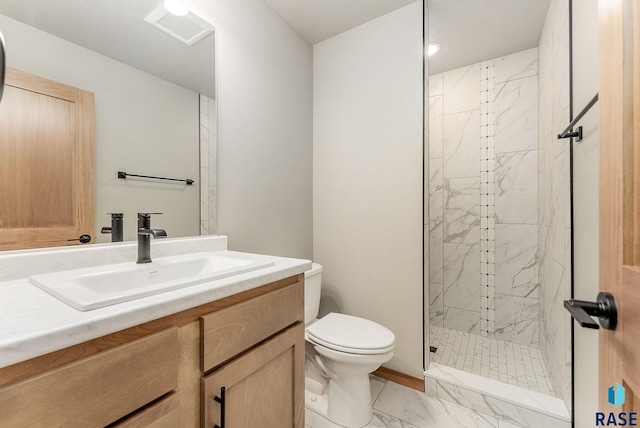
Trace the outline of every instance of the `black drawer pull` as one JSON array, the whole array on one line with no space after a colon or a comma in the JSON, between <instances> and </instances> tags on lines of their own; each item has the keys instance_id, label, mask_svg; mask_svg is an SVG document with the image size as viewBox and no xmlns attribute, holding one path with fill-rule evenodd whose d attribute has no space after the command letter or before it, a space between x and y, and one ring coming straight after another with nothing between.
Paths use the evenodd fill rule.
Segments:
<instances>
[{"instance_id":1,"label":"black drawer pull","mask_svg":"<svg viewBox=\"0 0 640 428\"><path fill-rule=\"evenodd\" d=\"M221 407L220 414L220 425L214 425L214 428L225 428L225 387L221 387L220 396L221 397L215 396L213 400L219 403Z\"/></svg>"}]
</instances>

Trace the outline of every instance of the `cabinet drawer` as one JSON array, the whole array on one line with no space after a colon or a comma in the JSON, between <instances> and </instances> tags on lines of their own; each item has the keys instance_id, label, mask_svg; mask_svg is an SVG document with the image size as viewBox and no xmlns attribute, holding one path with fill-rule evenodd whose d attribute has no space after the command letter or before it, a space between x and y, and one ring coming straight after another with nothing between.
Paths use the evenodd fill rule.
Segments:
<instances>
[{"instance_id":1,"label":"cabinet drawer","mask_svg":"<svg viewBox=\"0 0 640 428\"><path fill-rule=\"evenodd\" d=\"M30 379L0 389L0 427L104 427L176 388L177 382L177 328L172 328L72 363Z\"/></svg>"},{"instance_id":2,"label":"cabinet drawer","mask_svg":"<svg viewBox=\"0 0 640 428\"><path fill-rule=\"evenodd\" d=\"M176 392L171 394L148 406L139 411L122 421L112 425L108 428L175 428L180 426L179 400Z\"/></svg>"},{"instance_id":3,"label":"cabinet drawer","mask_svg":"<svg viewBox=\"0 0 640 428\"><path fill-rule=\"evenodd\" d=\"M303 297L304 283L301 281L297 283L201 317L201 332L202 370L205 372L221 364L240 353L289 326L304 319L304 304Z\"/></svg>"}]
</instances>

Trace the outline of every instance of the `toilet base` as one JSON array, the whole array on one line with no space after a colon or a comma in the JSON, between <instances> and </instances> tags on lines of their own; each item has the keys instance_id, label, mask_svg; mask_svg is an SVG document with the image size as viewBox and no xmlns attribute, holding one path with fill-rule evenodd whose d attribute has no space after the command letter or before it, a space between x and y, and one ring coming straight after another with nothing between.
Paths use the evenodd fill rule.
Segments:
<instances>
[{"instance_id":1,"label":"toilet base","mask_svg":"<svg viewBox=\"0 0 640 428\"><path fill-rule=\"evenodd\" d=\"M331 419L328 415L328 410L329 400L327 395L319 395L315 393L305 390L305 408L310 410L314 412L337 425L347 428L362 428L369 424L373 418L373 414L369 417L367 421L362 424L352 425L345 425L341 424L336 421Z\"/></svg>"},{"instance_id":2,"label":"toilet base","mask_svg":"<svg viewBox=\"0 0 640 428\"><path fill-rule=\"evenodd\" d=\"M371 405L369 380L367 375L366 380L366 387L347 390L337 383L329 381L327 391L332 391L331 398L328 393L322 394L305 388L305 407L311 410L329 420L345 428L360 428L364 427L370 423L373 417L373 411Z\"/></svg>"},{"instance_id":3,"label":"toilet base","mask_svg":"<svg viewBox=\"0 0 640 428\"><path fill-rule=\"evenodd\" d=\"M328 419L327 411L328 407L328 399L327 395L319 395L308 390L305 390L305 408L311 410L316 413L327 419Z\"/></svg>"}]
</instances>

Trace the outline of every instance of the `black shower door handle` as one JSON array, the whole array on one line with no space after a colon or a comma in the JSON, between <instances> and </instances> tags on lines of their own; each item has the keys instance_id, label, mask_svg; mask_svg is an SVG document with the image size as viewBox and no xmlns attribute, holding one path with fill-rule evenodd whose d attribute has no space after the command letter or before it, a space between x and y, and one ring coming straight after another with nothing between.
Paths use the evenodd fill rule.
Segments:
<instances>
[{"instance_id":1,"label":"black shower door handle","mask_svg":"<svg viewBox=\"0 0 640 428\"><path fill-rule=\"evenodd\" d=\"M592 316L597 316L602 328L609 330L615 330L617 323L617 310L613 296L609 293L603 292L599 292L596 302L591 302L571 299L564 301L564 307L569 311L571 315L582 327L594 329L599 329L600 326L593 320Z\"/></svg>"}]
</instances>

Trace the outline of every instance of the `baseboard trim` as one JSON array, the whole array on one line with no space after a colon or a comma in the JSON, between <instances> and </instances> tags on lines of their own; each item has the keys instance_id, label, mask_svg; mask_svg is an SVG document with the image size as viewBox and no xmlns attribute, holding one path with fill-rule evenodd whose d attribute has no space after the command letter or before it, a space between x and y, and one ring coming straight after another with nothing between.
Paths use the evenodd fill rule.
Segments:
<instances>
[{"instance_id":1,"label":"baseboard trim","mask_svg":"<svg viewBox=\"0 0 640 428\"><path fill-rule=\"evenodd\" d=\"M391 369L382 366L378 369L372 373L372 374L393 382L403 385L421 392L425 392L425 383L424 379L419 378Z\"/></svg>"}]
</instances>

